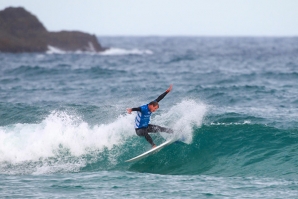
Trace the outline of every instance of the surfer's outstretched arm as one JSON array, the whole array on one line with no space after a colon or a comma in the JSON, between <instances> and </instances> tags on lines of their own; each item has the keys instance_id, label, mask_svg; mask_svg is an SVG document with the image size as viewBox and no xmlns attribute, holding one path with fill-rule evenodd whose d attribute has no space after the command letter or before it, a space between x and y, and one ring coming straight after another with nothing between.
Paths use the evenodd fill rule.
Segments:
<instances>
[{"instance_id":1,"label":"surfer's outstretched arm","mask_svg":"<svg viewBox=\"0 0 298 199\"><path fill-rule=\"evenodd\" d=\"M154 101L158 102L162 100L172 89L173 85L171 84L169 88L155 100Z\"/></svg>"},{"instance_id":2,"label":"surfer's outstretched arm","mask_svg":"<svg viewBox=\"0 0 298 199\"><path fill-rule=\"evenodd\" d=\"M140 111L141 113L141 107L137 107L139 108L128 108L126 109L129 114L133 111Z\"/></svg>"},{"instance_id":3,"label":"surfer's outstretched arm","mask_svg":"<svg viewBox=\"0 0 298 199\"><path fill-rule=\"evenodd\" d=\"M172 83L167 90L156 99L153 101L154 103L154 101L157 102L161 101L172 89L173 85L172 87ZM137 111L141 112L141 107L137 107L139 108L128 108L126 109L129 114L131 114L132 111ZM154 109L153 113L155 111ZM156 106L155 104L154 106Z\"/></svg>"}]
</instances>

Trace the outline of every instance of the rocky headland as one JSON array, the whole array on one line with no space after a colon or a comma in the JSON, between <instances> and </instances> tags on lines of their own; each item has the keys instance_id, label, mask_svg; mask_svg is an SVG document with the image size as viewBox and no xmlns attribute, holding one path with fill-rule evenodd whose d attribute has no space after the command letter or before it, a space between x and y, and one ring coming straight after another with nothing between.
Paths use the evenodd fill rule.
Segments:
<instances>
[{"instance_id":1,"label":"rocky headland","mask_svg":"<svg viewBox=\"0 0 298 199\"><path fill-rule=\"evenodd\" d=\"M64 51L76 51L99 52L105 50L99 43L95 35L92 35L78 31L71 31L49 32L37 18L37 17L32 14L21 7L14 8L10 7L0 11L0 52L9 52L13 53L30 52L46 52L50 46L58 48Z\"/></svg>"}]
</instances>

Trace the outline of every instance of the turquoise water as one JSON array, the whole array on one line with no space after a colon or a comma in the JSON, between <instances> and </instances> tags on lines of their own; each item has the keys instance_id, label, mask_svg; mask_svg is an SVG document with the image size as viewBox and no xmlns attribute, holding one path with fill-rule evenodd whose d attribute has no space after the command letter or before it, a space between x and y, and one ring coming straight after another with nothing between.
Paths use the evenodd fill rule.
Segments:
<instances>
[{"instance_id":1,"label":"turquoise water","mask_svg":"<svg viewBox=\"0 0 298 199\"><path fill-rule=\"evenodd\" d=\"M298 142L298 38L218 38L196 37L100 37L99 40L103 46L113 47L103 54L53 50L43 54L0 54L0 197L35 198L154 198L298 198L298 158L297 154ZM151 123L172 128L177 136L183 138L183 142L173 143L156 154L134 163L126 163L125 161L151 148L144 138L136 136L133 125L135 115L126 113L126 108L139 106L153 100L166 90L171 83L174 89L160 103L160 109L153 114ZM151 136L158 145L169 137L166 133Z\"/></svg>"}]
</instances>

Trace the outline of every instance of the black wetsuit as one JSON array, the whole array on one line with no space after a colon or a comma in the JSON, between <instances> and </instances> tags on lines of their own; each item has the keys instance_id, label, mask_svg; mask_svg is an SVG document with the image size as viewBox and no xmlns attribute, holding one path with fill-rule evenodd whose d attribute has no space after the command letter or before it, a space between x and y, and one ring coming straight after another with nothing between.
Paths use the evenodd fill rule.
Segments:
<instances>
[{"instance_id":1,"label":"black wetsuit","mask_svg":"<svg viewBox=\"0 0 298 199\"><path fill-rule=\"evenodd\" d=\"M173 130L168 128L163 127L156 125L149 124L150 118L147 120L149 121L145 121L145 127L143 124L143 126L139 128L135 128L137 136L144 136L147 141L153 146L155 145L151 137L148 133L155 133L160 132L173 133ZM162 100L167 94L169 92L165 92L162 94L155 100L154 101L158 102ZM137 108L132 108L132 111L138 111L140 115L144 106L148 106L148 104ZM149 118L151 114L151 111L149 115L148 113L148 116ZM142 116L138 116L140 117Z\"/></svg>"}]
</instances>

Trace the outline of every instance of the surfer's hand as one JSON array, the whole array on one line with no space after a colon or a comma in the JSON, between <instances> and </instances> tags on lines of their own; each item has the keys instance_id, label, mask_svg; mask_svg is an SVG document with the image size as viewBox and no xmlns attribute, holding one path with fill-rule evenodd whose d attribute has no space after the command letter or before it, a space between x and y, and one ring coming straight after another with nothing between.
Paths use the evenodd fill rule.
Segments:
<instances>
[{"instance_id":1,"label":"surfer's hand","mask_svg":"<svg viewBox=\"0 0 298 199\"><path fill-rule=\"evenodd\" d=\"M152 149L156 147L155 143L152 147Z\"/></svg>"},{"instance_id":2,"label":"surfer's hand","mask_svg":"<svg viewBox=\"0 0 298 199\"><path fill-rule=\"evenodd\" d=\"M165 91L168 93L172 90L173 85L171 83L170 87Z\"/></svg>"},{"instance_id":3,"label":"surfer's hand","mask_svg":"<svg viewBox=\"0 0 298 199\"><path fill-rule=\"evenodd\" d=\"M131 114L132 110L131 108L128 108L126 109L129 114Z\"/></svg>"}]
</instances>

